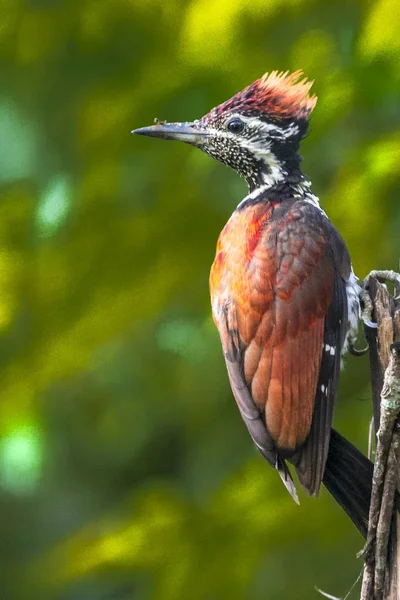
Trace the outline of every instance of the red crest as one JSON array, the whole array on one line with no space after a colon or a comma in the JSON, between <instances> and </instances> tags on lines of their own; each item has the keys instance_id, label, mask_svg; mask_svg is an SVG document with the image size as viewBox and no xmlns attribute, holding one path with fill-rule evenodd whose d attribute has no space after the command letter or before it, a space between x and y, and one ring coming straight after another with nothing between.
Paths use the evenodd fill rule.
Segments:
<instances>
[{"instance_id":1,"label":"red crest","mask_svg":"<svg viewBox=\"0 0 400 600\"><path fill-rule=\"evenodd\" d=\"M214 109L218 114L236 111L246 114L258 114L263 113L276 119L307 118L315 106L317 99L315 95L310 96L309 92L313 82L305 78L301 79L303 74L300 69L292 74L274 71L267 73L231 98Z\"/></svg>"}]
</instances>

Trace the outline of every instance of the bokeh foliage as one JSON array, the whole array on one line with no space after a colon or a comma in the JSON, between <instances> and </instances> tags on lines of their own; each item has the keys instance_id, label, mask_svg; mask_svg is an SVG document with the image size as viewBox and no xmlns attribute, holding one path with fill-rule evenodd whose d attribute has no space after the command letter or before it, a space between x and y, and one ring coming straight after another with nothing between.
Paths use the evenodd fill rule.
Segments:
<instances>
[{"instance_id":1,"label":"bokeh foliage","mask_svg":"<svg viewBox=\"0 0 400 600\"><path fill-rule=\"evenodd\" d=\"M294 505L275 474L254 450L232 400L216 333L210 317L207 281L218 233L246 189L236 175L187 146L130 137L131 128L151 123L155 116L177 121L197 118L269 69L301 69L313 80L319 100L308 139L303 144L304 167L326 210L348 243L356 272L362 277L372 268L397 268L399 248L400 80L400 13L397 0L113 0L1 0L0 5L0 287L0 494L0 598L54 600L193 600L299 600L317 597L314 585L338 595L346 593L362 566L355 556L363 541L325 491L317 502L302 495L300 507ZM338 428L365 450L370 410L367 359L349 359L343 375L335 422Z\"/></svg>"}]
</instances>

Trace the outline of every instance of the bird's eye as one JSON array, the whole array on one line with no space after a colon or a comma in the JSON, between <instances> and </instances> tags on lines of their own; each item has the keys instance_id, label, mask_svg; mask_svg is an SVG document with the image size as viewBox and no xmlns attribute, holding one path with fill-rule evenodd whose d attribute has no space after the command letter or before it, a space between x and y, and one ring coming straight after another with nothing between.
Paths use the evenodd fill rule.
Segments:
<instances>
[{"instance_id":1,"label":"bird's eye","mask_svg":"<svg viewBox=\"0 0 400 600\"><path fill-rule=\"evenodd\" d=\"M236 118L231 119L226 122L226 128L232 133L237 134L242 132L244 128L244 123L241 119L236 117Z\"/></svg>"}]
</instances>

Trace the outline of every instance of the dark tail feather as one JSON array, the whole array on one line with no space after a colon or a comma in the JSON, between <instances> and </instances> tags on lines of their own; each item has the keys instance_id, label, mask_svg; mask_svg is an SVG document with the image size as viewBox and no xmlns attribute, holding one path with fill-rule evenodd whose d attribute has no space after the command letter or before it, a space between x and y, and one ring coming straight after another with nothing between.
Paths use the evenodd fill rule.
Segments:
<instances>
[{"instance_id":1,"label":"dark tail feather","mask_svg":"<svg viewBox=\"0 0 400 600\"><path fill-rule=\"evenodd\" d=\"M332 428L328 455L323 480L324 485L351 519L362 535L366 539L368 523L373 471L373 463L354 446Z\"/></svg>"}]
</instances>

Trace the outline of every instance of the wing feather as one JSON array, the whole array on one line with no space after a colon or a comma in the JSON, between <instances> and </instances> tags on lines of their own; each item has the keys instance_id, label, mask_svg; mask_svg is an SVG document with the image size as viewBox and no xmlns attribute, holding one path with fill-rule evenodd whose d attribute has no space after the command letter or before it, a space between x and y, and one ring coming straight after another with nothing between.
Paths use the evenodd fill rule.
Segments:
<instances>
[{"instance_id":1,"label":"wing feather","mask_svg":"<svg viewBox=\"0 0 400 600\"><path fill-rule=\"evenodd\" d=\"M340 236L332 234L328 220L312 205L298 201L275 221L264 206L250 207L251 215L242 211L234 214L220 238L218 247L224 259L216 258L211 275L211 289L214 319L220 332L232 389L240 411L254 442L264 457L277 469L291 493L294 489L290 474L284 462L288 458L295 466L302 484L310 494L318 494L328 450L334 398L340 366L340 350L346 321L345 282L341 275L346 269L346 249ZM329 237L334 240L335 250L344 248L340 261L340 275ZM252 244L248 244L247 222L251 223ZM338 314L342 323L338 327ZM322 350L328 345L329 351ZM333 347L338 349L332 354Z\"/></svg>"},{"instance_id":2,"label":"wing feather","mask_svg":"<svg viewBox=\"0 0 400 600\"><path fill-rule=\"evenodd\" d=\"M295 465L300 481L305 489L312 495L317 495L323 475L329 447L331 427L335 397L340 372L341 350L345 329L347 325L347 307L346 286L344 280L336 274L334 297L325 320L323 349L315 400L313 419L309 436L297 456L292 457L292 461ZM339 323L338 315L341 315Z\"/></svg>"}]
</instances>

